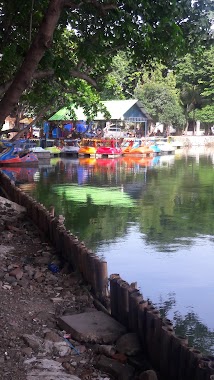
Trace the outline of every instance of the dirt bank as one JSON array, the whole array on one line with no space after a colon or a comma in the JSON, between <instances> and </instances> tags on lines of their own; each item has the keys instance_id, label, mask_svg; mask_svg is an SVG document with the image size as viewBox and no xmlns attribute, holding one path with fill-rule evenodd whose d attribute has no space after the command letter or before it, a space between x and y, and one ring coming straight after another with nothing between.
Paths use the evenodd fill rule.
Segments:
<instances>
[{"instance_id":1,"label":"dirt bank","mask_svg":"<svg viewBox=\"0 0 214 380\"><path fill-rule=\"evenodd\" d=\"M1 197L0 202L0 291L1 302L0 313L1 328L0 333L0 379L5 380L52 380L56 379L65 380L91 379L98 380L105 380L118 378L125 379L138 379L142 370L149 368L146 362L140 358L140 368L131 366L126 355L116 351L114 347L109 360L113 360L123 367L116 367L116 372L112 372L112 363L104 360L101 354L101 346L92 344L75 341L71 336L60 330L57 322L60 315L72 314L95 310L93 299L81 278L75 273L70 273L67 267L60 262L56 251L40 234L39 230L26 215L25 210ZM127 375L118 375L124 367ZM105 352L110 352L108 347Z\"/></svg>"}]
</instances>

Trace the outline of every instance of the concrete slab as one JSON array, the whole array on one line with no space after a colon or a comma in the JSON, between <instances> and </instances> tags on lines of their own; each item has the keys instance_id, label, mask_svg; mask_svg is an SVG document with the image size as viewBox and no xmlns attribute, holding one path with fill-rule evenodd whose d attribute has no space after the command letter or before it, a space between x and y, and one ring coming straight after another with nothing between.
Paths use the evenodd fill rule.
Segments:
<instances>
[{"instance_id":1,"label":"concrete slab","mask_svg":"<svg viewBox=\"0 0 214 380\"><path fill-rule=\"evenodd\" d=\"M58 321L59 326L68 333L70 333L72 338L80 342L103 343L113 343L122 335L126 333L126 328L110 316L101 311L96 310L92 312L79 313L81 314L68 315L60 317Z\"/></svg>"},{"instance_id":2,"label":"concrete slab","mask_svg":"<svg viewBox=\"0 0 214 380\"><path fill-rule=\"evenodd\" d=\"M26 212L26 208L17 204L17 203L11 201L5 198L0 196L0 204L5 207L7 208L11 208L17 212L19 213L23 213Z\"/></svg>"}]
</instances>

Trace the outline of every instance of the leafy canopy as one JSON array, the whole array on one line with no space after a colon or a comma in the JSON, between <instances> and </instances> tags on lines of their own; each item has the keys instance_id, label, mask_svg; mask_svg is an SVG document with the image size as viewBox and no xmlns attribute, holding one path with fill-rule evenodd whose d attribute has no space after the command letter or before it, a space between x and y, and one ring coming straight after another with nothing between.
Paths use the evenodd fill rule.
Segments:
<instances>
[{"instance_id":1,"label":"leafy canopy","mask_svg":"<svg viewBox=\"0 0 214 380\"><path fill-rule=\"evenodd\" d=\"M197 0L193 2L189 0L159 0L155 2L148 0L131 0L127 1L115 0L84 0L80 2L73 0L44 0L23 2L23 0L2 0L0 4L0 52L2 56L0 63L1 76L0 81L0 92L2 98L0 102L0 125L4 119L22 100L22 94L27 95L35 91L45 76L50 79L45 83L51 87L55 95L56 90L66 93L77 86L73 78L83 80L93 87L100 89L104 82L104 78L109 68L112 58L118 50L129 49L132 53L135 62L139 64L151 64L154 58L169 63L174 61L178 55L182 54L188 49L192 49L200 42L203 46L209 34L210 24L207 16L212 4L210 0ZM42 82L44 93L52 92L44 88L45 82ZM39 97L34 96L34 101Z\"/></svg>"}]
</instances>

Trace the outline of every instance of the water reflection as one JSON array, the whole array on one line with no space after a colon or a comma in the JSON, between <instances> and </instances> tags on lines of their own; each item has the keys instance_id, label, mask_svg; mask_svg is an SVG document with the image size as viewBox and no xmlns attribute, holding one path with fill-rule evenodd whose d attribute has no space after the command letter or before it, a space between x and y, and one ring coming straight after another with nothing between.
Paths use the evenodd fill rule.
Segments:
<instances>
[{"instance_id":1,"label":"water reflection","mask_svg":"<svg viewBox=\"0 0 214 380\"><path fill-rule=\"evenodd\" d=\"M155 305L159 308L162 317L169 318L173 321L174 328L177 335L182 336L188 337L189 345L194 347L200 350L203 349L204 354L210 354L210 352L214 352L214 331L208 328L200 319L198 315L194 313L193 308L189 308L189 309L184 316L177 310L176 295L175 293L170 293L167 300L164 301L160 298L159 304Z\"/></svg>"},{"instance_id":2,"label":"water reflection","mask_svg":"<svg viewBox=\"0 0 214 380\"><path fill-rule=\"evenodd\" d=\"M49 207L54 205L57 214L64 214L66 226L92 249L107 260L109 273L120 273L123 278L130 282L137 281L145 297L148 297L162 309L164 314L173 319L179 334L187 333L192 343L206 351L213 351L213 332L214 324L212 316L214 311L211 297L214 289L213 267L214 261L214 189L213 150L202 154L184 151L178 155L149 158L85 159L59 159L49 165L44 165L32 176L23 180L34 185L24 191L30 191L37 200ZM23 182L16 177L20 186L24 186Z\"/></svg>"}]
</instances>

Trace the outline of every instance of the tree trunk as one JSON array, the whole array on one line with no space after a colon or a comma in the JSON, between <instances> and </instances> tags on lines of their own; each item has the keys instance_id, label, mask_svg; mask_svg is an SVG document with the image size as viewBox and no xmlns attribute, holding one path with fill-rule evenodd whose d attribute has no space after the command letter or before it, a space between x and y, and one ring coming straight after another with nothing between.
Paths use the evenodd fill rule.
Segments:
<instances>
[{"instance_id":1,"label":"tree trunk","mask_svg":"<svg viewBox=\"0 0 214 380\"><path fill-rule=\"evenodd\" d=\"M23 62L12 83L9 88L0 102L0 126L3 124L6 118L10 113L16 105L18 101L24 90L28 87L31 80L37 68L39 63L46 51L50 46L52 42L53 34L60 17L61 12L64 4L64 0L50 0L48 8L46 13L40 26L38 33L35 38Z\"/></svg>"}]
</instances>

